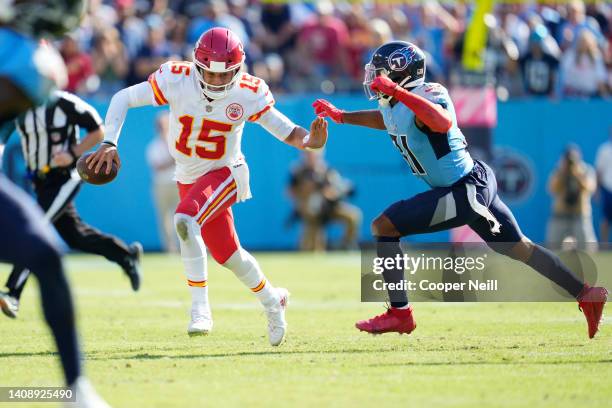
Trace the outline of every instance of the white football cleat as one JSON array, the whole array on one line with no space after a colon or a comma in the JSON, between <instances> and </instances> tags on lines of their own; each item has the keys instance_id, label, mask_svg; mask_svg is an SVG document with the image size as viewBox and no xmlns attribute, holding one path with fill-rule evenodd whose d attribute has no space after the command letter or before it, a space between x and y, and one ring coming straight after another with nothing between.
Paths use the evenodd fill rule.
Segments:
<instances>
[{"instance_id":1,"label":"white football cleat","mask_svg":"<svg viewBox=\"0 0 612 408\"><path fill-rule=\"evenodd\" d=\"M187 332L189 336L206 335L212 331L213 323L209 306L208 305L193 303L191 311L191 320L189 324Z\"/></svg>"},{"instance_id":2,"label":"white football cleat","mask_svg":"<svg viewBox=\"0 0 612 408\"><path fill-rule=\"evenodd\" d=\"M290 294L287 289L281 288L276 288L279 298L279 302L274 306L266 308L265 312L268 319L268 333L269 341L272 346L279 346L283 341L287 331L287 323L285 317L285 312L288 302Z\"/></svg>"},{"instance_id":3,"label":"white football cleat","mask_svg":"<svg viewBox=\"0 0 612 408\"><path fill-rule=\"evenodd\" d=\"M111 408L97 393L87 378L81 376L77 378L73 384L70 387L73 393L74 401L65 404L65 408Z\"/></svg>"}]
</instances>

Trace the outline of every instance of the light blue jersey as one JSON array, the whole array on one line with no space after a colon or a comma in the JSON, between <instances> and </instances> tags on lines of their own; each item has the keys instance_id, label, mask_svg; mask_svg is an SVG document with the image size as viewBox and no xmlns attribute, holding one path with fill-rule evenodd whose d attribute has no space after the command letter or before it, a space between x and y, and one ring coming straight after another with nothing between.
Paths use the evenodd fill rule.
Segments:
<instances>
[{"instance_id":1,"label":"light blue jersey","mask_svg":"<svg viewBox=\"0 0 612 408\"><path fill-rule=\"evenodd\" d=\"M453 184L466 175L472 170L474 163L470 155L466 150L467 144L465 137L458 127L454 107L447 90L442 85L435 83L425 83L410 91L444 107L452 116L452 127L446 134L426 132L418 128L415 121L415 113L399 101L393 106L380 106L385 125L393 142L409 165L413 173L424 180L432 187L445 187Z\"/></svg>"},{"instance_id":2,"label":"light blue jersey","mask_svg":"<svg viewBox=\"0 0 612 408\"><path fill-rule=\"evenodd\" d=\"M51 46L46 44L8 28L0 28L0 77L6 78L24 93L32 102L34 106L40 105L46 102L53 90L64 85L66 81L66 69L60 55ZM9 136L13 128L13 120L0 124L0 140Z\"/></svg>"}]
</instances>

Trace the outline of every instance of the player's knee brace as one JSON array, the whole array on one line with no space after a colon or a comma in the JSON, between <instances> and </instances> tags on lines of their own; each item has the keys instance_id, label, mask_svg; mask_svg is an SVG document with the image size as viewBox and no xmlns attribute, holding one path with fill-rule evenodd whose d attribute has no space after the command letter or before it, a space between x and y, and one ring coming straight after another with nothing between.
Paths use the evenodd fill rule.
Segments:
<instances>
[{"instance_id":1,"label":"player's knee brace","mask_svg":"<svg viewBox=\"0 0 612 408\"><path fill-rule=\"evenodd\" d=\"M206 267L205 262L206 250L200 232L200 228L193 217L180 213L176 213L174 217L176 231L179 237L179 241L181 249L181 256L184 266L185 274L188 280L200 282L206 279Z\"/></svg>"},{"instance_id":2,"label":"player's knee brace","mask_svg":"<svg viewBox=\"0 0 612 408\"><path fill-rule=\"evenodd\" d=\"M180 213L175 213L174 217L174 221L175 229L179 238L181 242L187 242L191 240L196 236L200 235L199 231L199 227L193 217L186 214Z\"/></svg>"},{"instance_id":3,"label":"player's knee brace","mask_svg":"<svg viewBox=\"0 0 612 408\"><path fill-rule=\"evenodd\" d=\"M237 251L235 251L223 265L225 267L229 269L246 285L250 288L256 287L260 283L262 278L259 266L255 258L247 251L240 247Z\"/></svg>"},{"instance_id":4,"label":"player's knee brace","mask_svg":"<svg viewBox=\"0 0 612 408\"><path fill-rule=\"evenodd\" d=\"M199 257L204 255L205 247L201 236L200 227L193 217L180 213L176 213L174 217L175 228L178 236L181 247L181 253L183 257Z\"/></svg>"}]
</instances>

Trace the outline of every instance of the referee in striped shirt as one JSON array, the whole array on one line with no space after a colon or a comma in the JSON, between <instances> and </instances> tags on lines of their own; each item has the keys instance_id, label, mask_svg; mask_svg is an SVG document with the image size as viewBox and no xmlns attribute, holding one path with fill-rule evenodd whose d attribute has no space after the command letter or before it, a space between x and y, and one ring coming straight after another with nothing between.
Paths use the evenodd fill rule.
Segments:
<instances>
[{"instance_id":1,"label":"referee in striped shirt","mask_svg":"<svg viewBox=\"0 0 612 408\"><path fill-rule=\"evenodd\" d=\"M142 247L138 241L128 246L118 238L101 232L83 222L77 212L73 200L80 188L82 182L76 170L77 158L104 139L102 120L94 108L75 95L57 90L51 102L30 110L16 119L16 126L21 138L22 148L29 175L33 183L38 203L45 212L45 219L51 221L62 238L70 248L103 256L121 267L130 280L131 286L135 292L139 289L141 277L140 264ZM9 293L0 293L6 303L12 306L2 309L7 316L15 318L19 307L19 299L30 272L21 265L15 265L6 284ZM81 141L79 135L81 127L88 133Z\"/></svg>"}]
</instances>

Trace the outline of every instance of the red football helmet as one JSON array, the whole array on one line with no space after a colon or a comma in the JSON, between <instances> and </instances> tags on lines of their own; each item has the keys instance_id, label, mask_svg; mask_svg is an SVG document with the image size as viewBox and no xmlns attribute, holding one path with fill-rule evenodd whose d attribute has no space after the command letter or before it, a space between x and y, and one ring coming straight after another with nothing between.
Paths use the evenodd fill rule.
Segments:
<instances>
[{"instance_id":1,"label":"red football helmet","mask_svg":"<svg viewBox=\"0 0 612 408\"><path fill-rule=\"evenodd\" d=\"M238 78L240 72L245 58L242 42L233 32L228 29L220 27L215 27L203 33L198 40L193 51L193 61L196 66L196 72L204 93L209 99L218 99L223 98L232 87ZM234 72L230 81L222 85L214 85L207 83L204 79L204 71L219 73Z\"/></svg>"}]
</instances>

